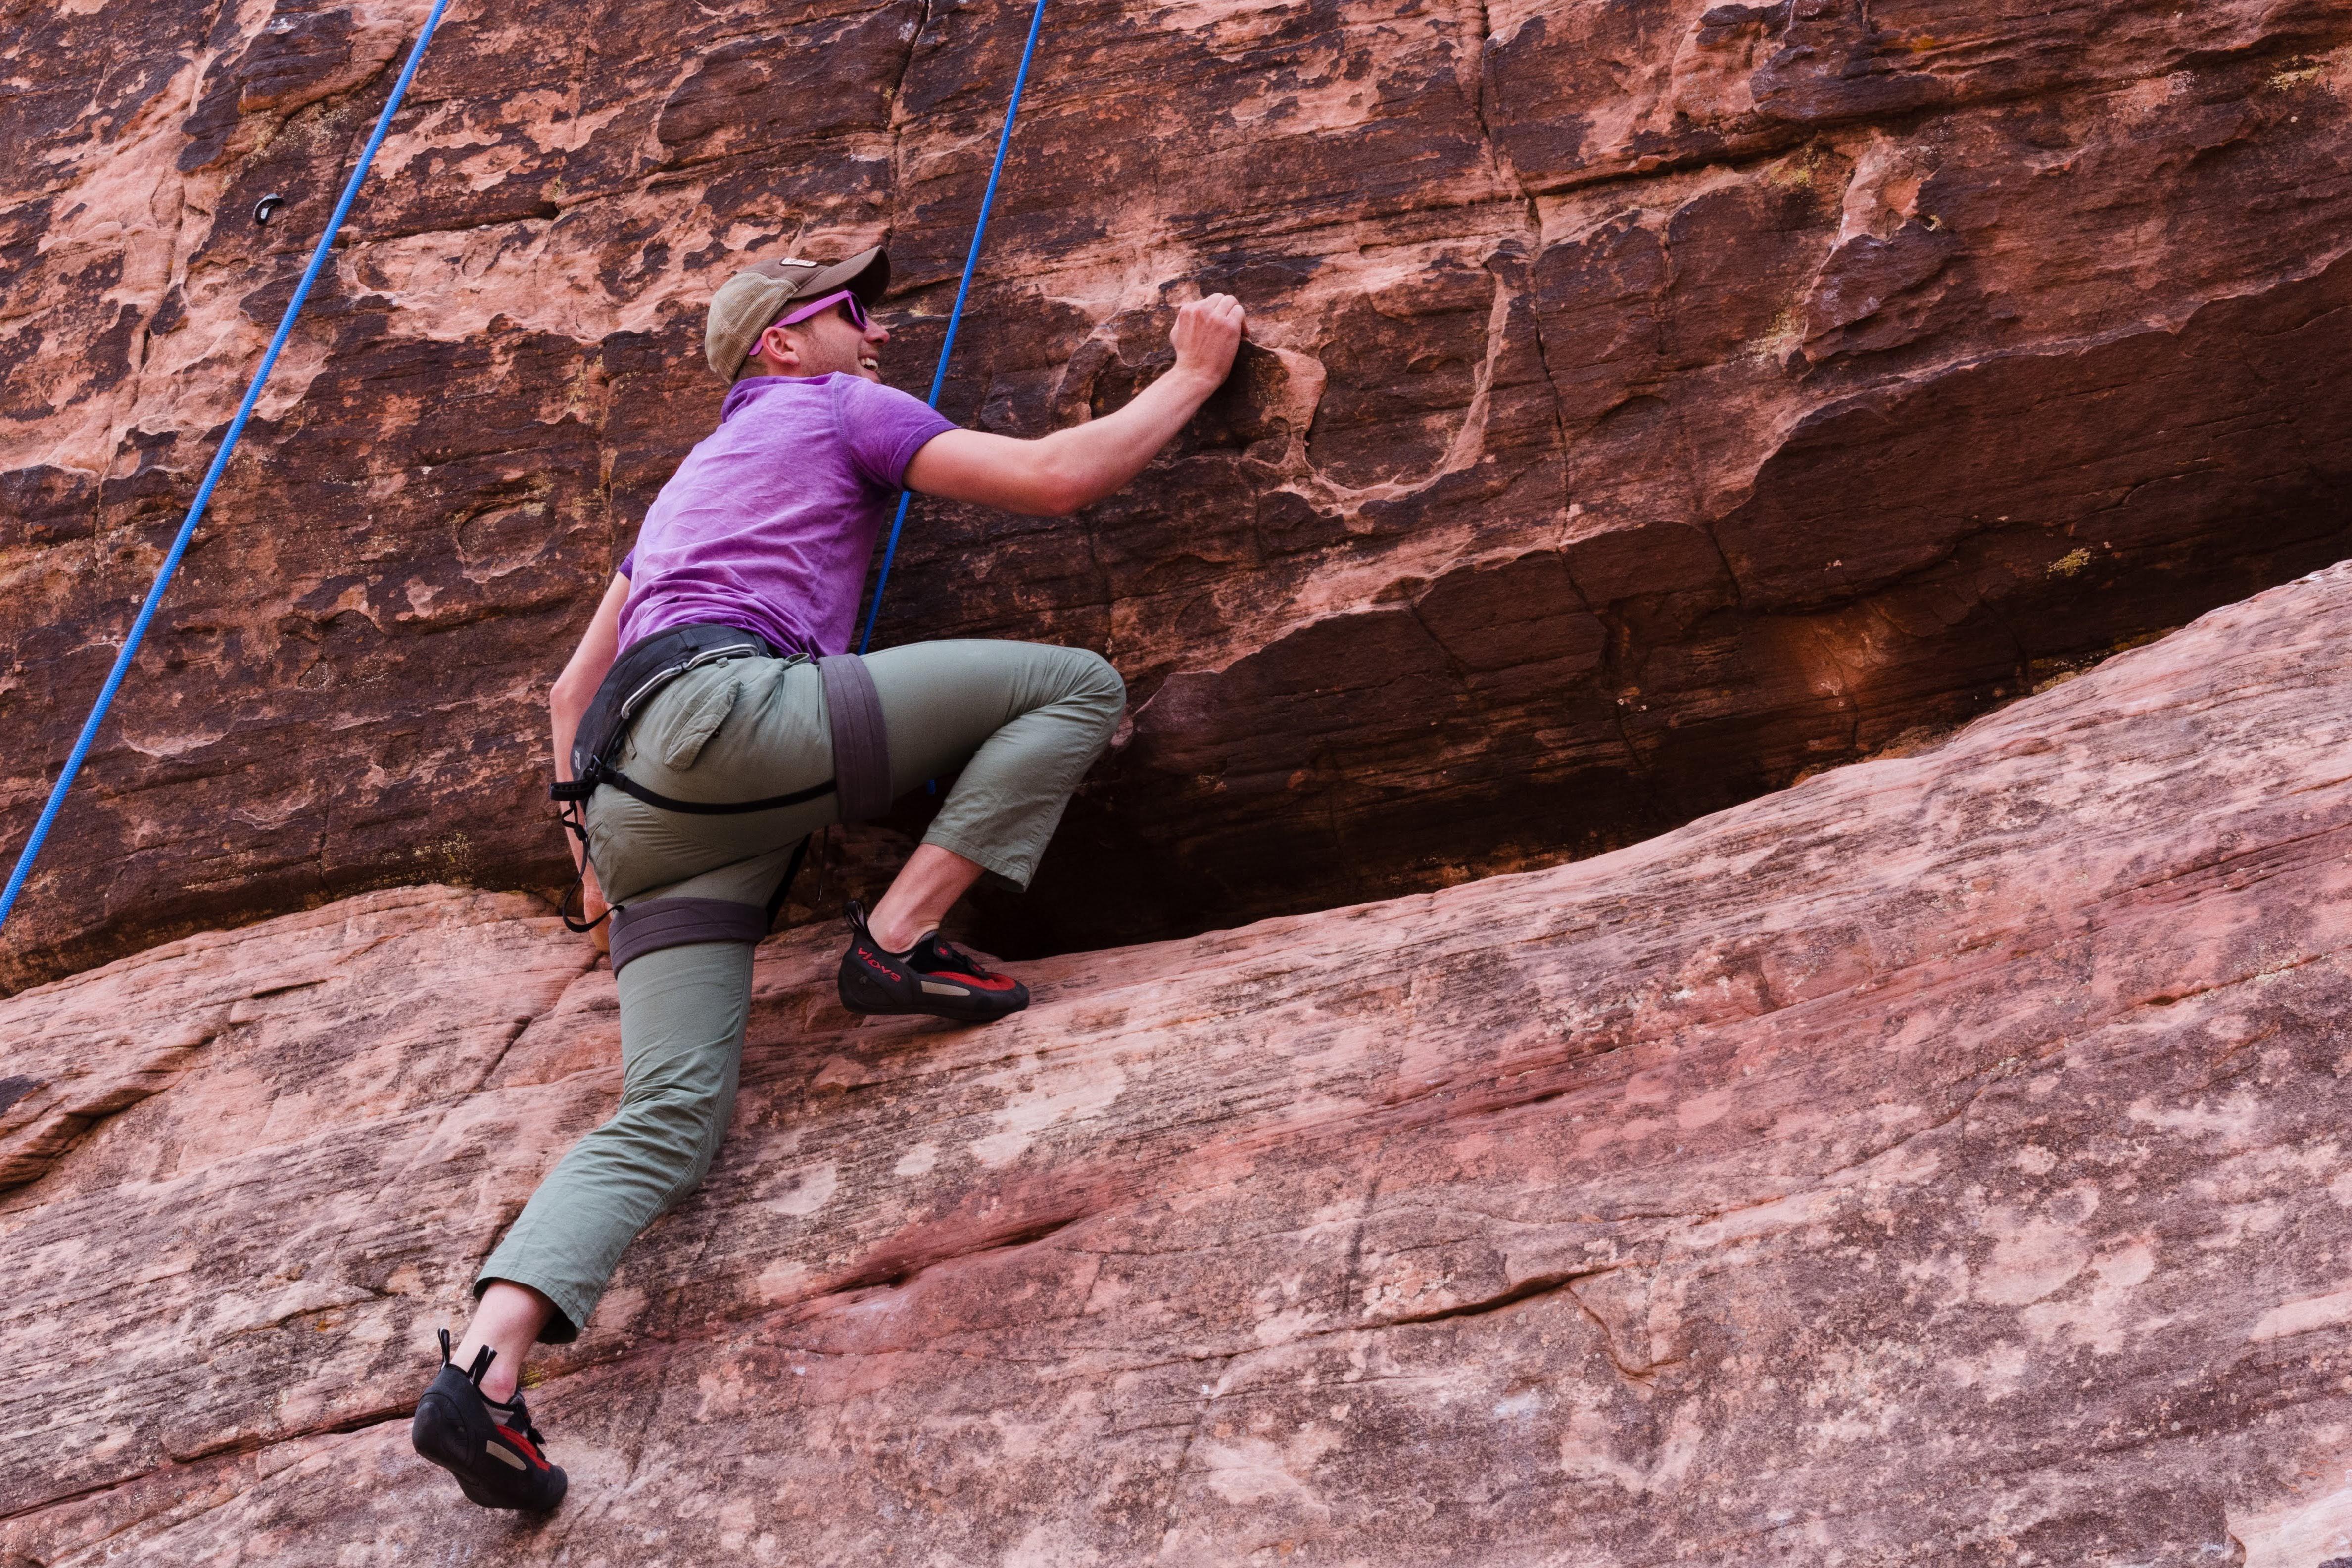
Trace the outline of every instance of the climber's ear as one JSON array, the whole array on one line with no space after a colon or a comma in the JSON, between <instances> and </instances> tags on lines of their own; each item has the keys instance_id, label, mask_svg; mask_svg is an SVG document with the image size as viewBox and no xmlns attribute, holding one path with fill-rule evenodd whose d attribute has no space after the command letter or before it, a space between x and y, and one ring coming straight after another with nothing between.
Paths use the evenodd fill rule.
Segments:
<instances>
[{"instance_id":1,"label":"climber's ear","mask_svg":"<svg viewBox=\"0 0 2352 1568\"><path fill-rule=\"evenodd\" d=\"M766 328L754 344L751 357L755 367L769 374L793 375L801 373L802 362L797 345L788 329L779 324Z\"/></svg>"}]
</instances>

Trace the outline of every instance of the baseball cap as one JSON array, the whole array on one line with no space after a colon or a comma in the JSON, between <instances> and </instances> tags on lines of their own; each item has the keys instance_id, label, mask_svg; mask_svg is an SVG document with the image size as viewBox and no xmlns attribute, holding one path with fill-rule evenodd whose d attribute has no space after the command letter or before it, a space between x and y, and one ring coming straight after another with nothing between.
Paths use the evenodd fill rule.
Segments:
<instances>
[{"instance_id":1,"label":"baseball cap","mask_svg":"<svg viewBox=\"0 0 2352 1568\"><path fill-rule=\"evenodd\" d=\"M789 257L763 261L735 272L713 295L706 324L706 354L712 370L730 383L739 377L757 340L794 298L814 298L847 288L868 308L877 306L888 283L889 266L883 249L877 246L836 263Z\"/></svg>"}]
</instances>

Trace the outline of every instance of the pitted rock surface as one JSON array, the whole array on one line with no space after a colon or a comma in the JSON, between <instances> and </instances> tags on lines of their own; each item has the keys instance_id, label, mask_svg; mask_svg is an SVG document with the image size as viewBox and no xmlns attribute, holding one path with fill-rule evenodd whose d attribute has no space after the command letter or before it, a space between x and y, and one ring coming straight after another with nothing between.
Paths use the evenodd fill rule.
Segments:
<instances>
[{"instance_id":1,"label":"pitted rock surface","mask_svg":"<svg viewBox=\"0 0 2352 1568\"><path fill-rule=\"evenodd\" d=\"M549 1521L486 1520L406 1447L405 1416L477 1263L561 1148L610 1109L618 1082L612 977L525 898L424 886L184 940L0 1002L0 1322L15 1371L0 1399L0 1562L38 1563L623 1563L2241 1564L2305 1568L2352 1552L2346 1013L2352 1005L2352 566L2232 606L1911 756L1850 767L1598 859L1396 900L1029 967L1037 1005L992 1029L855 1020L830 998L831 941L802 930L762 947L738 1119L707 1185L642 1239L579 1344L546 1357L532 1399L573 1491Z\"/></svg>"},{"instance_id":2,"label":"pitted rock surface","mask_svg":"<svg viewBox=\"0 0 2352 1568\"><path fill-rule=\"evenodd\" d=\"M1918 4L1360 0L1142 7L1061 0L1051 10L945 405L957 419L1030 434L1115 404L1163 363L1169 307L1196 287L1240 294L1259 344L1222 401L1126 495L1059 521L919 506L882 621L883 640L989 634L1089 644L1128 675L1135 714L1026 901L986 912L998 946L1065 951L1410 891L1605 849L1915 735L2347 551L2350 13L2319 3ZM888 241L898 267L891 379L925 385L1027 17L1024 7L816 1L779 10L459 0L0 954L5 984L52 977L169 936L416 880L546 888L567 874L543 806L546 688L662 481L718 408L698 350L702 302L740 259ZM255 0L213 8L91 3L23 11L5 39L0 217L0 842L21 843L423 12L388 0ZM266 229L248 214L273 190L294 199Z\"/></svg>"}]
</instances>

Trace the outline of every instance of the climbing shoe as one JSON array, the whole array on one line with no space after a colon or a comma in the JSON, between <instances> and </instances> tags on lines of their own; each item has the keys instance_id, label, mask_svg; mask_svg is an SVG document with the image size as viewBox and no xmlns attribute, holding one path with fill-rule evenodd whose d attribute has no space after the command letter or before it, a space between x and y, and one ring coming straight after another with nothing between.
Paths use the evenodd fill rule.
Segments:
<instances>
[{"instance_id":1,"label":"climbing shoe","mask_svg":"<svg viewBox=\"0 0 2352 1568\"><path fill-rule=\"evenodd\" d=\"M993 972L932 933L901 954L885 949L872 937L862 904L851 900L845 911L852 936L838 970L838 989L843 1005L852 1011L872 1015L926 1014L975 1024L992 1021L1028 1006L1027 988L1011 977Z\"/></svg>"},{"instance_id":2,"label":"climbing shoe","mask_svg":"<svg viewBox=\"0 0 2352 1568\"><path fill-rule=\"evenodd\" d=\"M541 1437L530 1419L520 1388L508 1405L490 1402L478 1387L497 1353L486 1345L478 1351L469 1370L461 1370L451 1360L451 1338L446 1328L438 1333L444 1362L437 1376L420 1399L412 1425L412 1438L416 1453L452 1472L467 1500L485 1507L543 1512L556 1508L568 1486L565 1472L544 1458Z\"/></svg>"}]
</instances>

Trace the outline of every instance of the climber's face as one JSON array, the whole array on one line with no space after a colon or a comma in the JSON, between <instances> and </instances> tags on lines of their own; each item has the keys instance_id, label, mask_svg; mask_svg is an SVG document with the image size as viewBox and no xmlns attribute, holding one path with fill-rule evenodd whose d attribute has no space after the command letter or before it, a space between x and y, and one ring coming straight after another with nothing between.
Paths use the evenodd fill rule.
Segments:
<instances>
[{"instance_id":1,"label":"climber's face","mask_svg":"<svg viewBox=\"0 0 2352 1568\"><path fill-rule=\"evenodd\" d=\"M754 348L752 372L810 378L837 372L857 375L880 383L879 350L891 335L879 321L850 309L849 300L798 323L768 327Z\"/></svg>"}]
</instances>

